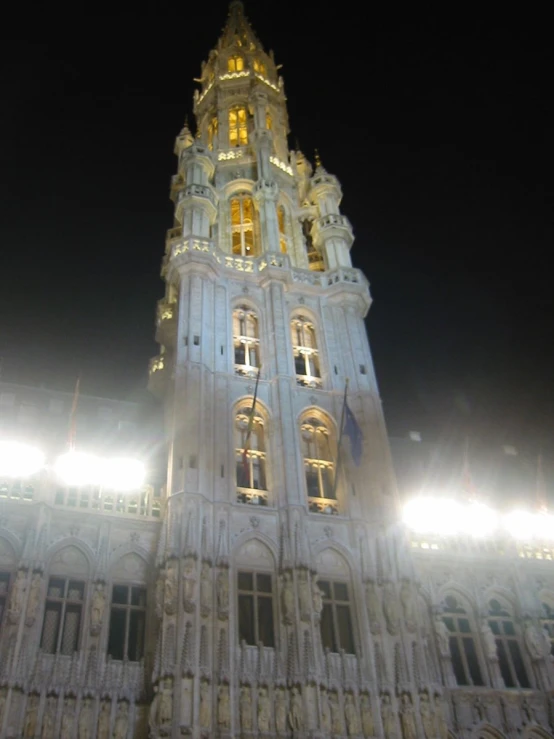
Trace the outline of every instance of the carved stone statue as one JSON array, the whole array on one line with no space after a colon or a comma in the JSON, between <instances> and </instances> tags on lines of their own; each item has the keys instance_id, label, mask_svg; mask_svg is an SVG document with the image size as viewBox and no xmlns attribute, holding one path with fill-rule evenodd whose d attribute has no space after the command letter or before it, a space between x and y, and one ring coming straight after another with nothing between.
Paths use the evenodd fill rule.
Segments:
<instances>
[{"instance_id":1,"label":"carved stone statue","mask_svg":"<svg viewBox=\"0 0 554 739\"><path fill-rule=\"evenodd\" d=\"M116 716L113 735L113 739L126 739L128 731L129 717L129 705L127 701L120 701L118 711Z\"/></svg>"},{"instance_id":2,"label":"carved stone statue","mask_svg":"<svg viewBox=\"0 0 554 739\"><path fill-rule=\"evenodd\" d=\"M534 625L532 620L529 618L525 620L524 633L524 638L525 644L532 660L538 660L546 656L544 649L544 640L538 632Z\"/></svg>"},{"instance_id":3,"label":"carved stone statue","mask_svg":"<svg viewBox=\"0 0 554 739\"><path fill-rule=\"evenodd\" d=\"M434 626L439 652L442 657L450 657L450 632L443 619L440 614L436 614L434 620Z\"/></svg>"},{"instance_id":4,"label":"carved stone statue","mask_svg":"<svg viewBox=\"0 0 554 739\"><path fill-rule=\"evenodd\" d=\"M271 711L271 707L269 698L267 688L260 688L258 695L258 731L261 733L269 733L270 729Z\"/></svg>"},{"instance_id":5,"label":"carved stone statue","mask_svg":"<svg viewBox=\"0 0 554 739\"><path fill-rule=\"evenodd\" d=\"M492 631L486 619L482 619L480 631L482 636L484 650L488 659L496 661L498 658L496 640Z\"/></svg>"},{"instance_id":6,"label":"carved stone statue","mask_svg":"<svg viewBox=\"0 0 554 739\"><path fill-rule=\"evenodd\" d=\"M106 596L104 588L104 584L99 582L96 586L92 596L91 611L91 634L96 635L100 633L103 620L106 601Z\"/></svg>"},{"instance_id":7,"label":"carved stone statue","mask_svg":"<svg viewBox=\"0 0 554 739\"><path fill-rule=\"evenodd\" d=\"M282 581L282 596L283 616L286 624L293 624L295 619L294 608L294 596L293 585L290 573L285 571Z\"/></svg>"},{"instance_id":8,"label":"carved stone statue","mask_svg":"<svg viewBox=\"0 0 554 739\"><path fill-rule=\"evenodd\" d=\"M167 567L165 578L164 589L164 609L167 614L170 615L175 613L177 609L178 587L177 567L174 565Z\"/></svg>"},{"instance_id":9,"label":"carved stone statue","mask_svg":"<svg viewBox=\"0 0 554 739\"><path fill-rule=\"evenodd\" d=\"M364 737L373 737L375 734L375 730L373 716L372 714L370 696L363 692L360 697L361 718L362 726L362 730Z\"/></svg>"},{"instance_id":10,"label":"carved stone statue","mask_svg":"<svg viewBox=\"0 0 554 739\"><path fill-rule=\"evenodd\" d=\"M298 592L299 602L300 618L305 621L309 621L311 615L312 603L312 598L310 586L308 579L308 574L306 570L303 569L298 571Z\"/></svg>"},{"instance_id":11,"label":"carved stone statue","mask_svg":"<svg viewBox=\"0 0 554 739\"><path fill-rule=\"evenodd\" d=\"M277 688L275 695L275 723L277 734L282 735L287 732L287 704L285 691L281 688Z\"/></svg>"},{"instance_id":12,"label":"carved stone statue","mask_svg":"<svg viewBox=\"0 0 554 739\"><path fill-rule=\"evenodd\" d=\"M229 573L227 568L221 568L218 573L216 583L217 599L218 615L221 620L225 620L228 618L229 610Z\"/></svg>"},{"instance_id":13,"label":"carved stone statue","mask_svg":"<svg viewBox=\"0 0 554 739\"><path fill-rule=\"evenodd\" d=\"M91 739L92 734L91 729L92 720L93 716L93 712L90 699L85 699L81 707L78 723L78 735L79 739Z\"/></svg>"},{"instance_id":14,"label":"carved stone statue","mask_svg":"<svg viewBox=\"0 0 554 739\"><path fill-rule=\"evenodd\" d=\"M385 739L397 739L397 728L395 712L392 706L390 696L387 692L381 696L381 715Z\"/></svg>"},{"instance_id":15,"label":"carved stone statue","mask_svg":"<svg viewBox=\"0 0 554 739\"><path fill-rule=\"evenodd\" d=\"M251 691L250 686L242 686L241 688L239 701L240 719L241 727L243 731L252 731L252 714Z\"/></svg>"},{"instance_id":16,"label":"carved stone statue","mask_svg":"<svg viewBox=\"0 0 554 739\"><path fill-rule=\"evenodd\" d=\"M312 599L314 615L317 622L321 621L320 620L323 607L323 594L319 587L317 583L314 578L312 581Z\"/></svg>"},{"instance_id":17,"label":"carved stone statue","mask_svg":"<svg viewBox=\"0 0 554 739\"><path fill-rule=\"evenodd\" d=\"M360 731L361 731L360 722L353 695L351 693L347 693L345 697L345 707L344 709L347 732L349 736L354 736L359 735Z\"/></svg>"},{"instance_id":18,"label":"carved stone statue","mask_svg":"<svg viewBox=\"0 0 554 739\"><path fill-rule=\"evenodd\" d=\"M229 729L231 719L229 685L220 685L218 693L218 726L220 730L225 730Z\"/></svg>"},{"instance_id":19,"label":"carved stone statue","mask_svg":"<svg viewBox=\"0 0 554 739\"><path fill-rule=\"evenodd\" d=\"M74 720L74 700L66 699L64 703L63 713L62 714L60 739L71 739Z\"/></svg>"},{"instance_id":20,"label":"carved stone statue","mask_svg":"<svg viewBox=\"0 0 554 739\"><path fill-rule=\"evenodd\" d=\"M394 585L392 582L388 582L384 585L383 596L383 611L385 618L388 632L392 635L398 634L399 624L398 604Z\"/></svg>"},{"instance_id":21,"label":"carved stone statue","mask_svg":"<svg viewBox=\"0 0 554 739\"><path fill-rule=\"evenodd\" d=\"M417 739L417 732L414 711L410 695L407 693L403 693L401 700L401 705L400 718L402 727L402 731L404 739Z\"/></svg>"},{"instance_id":22,"label":"carved stone statue","mask_svg":"<svg viewBox=\"0 0 554 739\"><path fill-rule=\"evenodd\" d=\"M98 721L98 728L97 739L109 739L110 719L111 705L109 701L102 701Z\"/></svg>"},{"instance_id":23,"label":"carved stone statue","mask_svg":"<svg viewBox=\"0 0 554 739\"><path fill-rule=\"evenodd\" d=\"M329 702L331 717L331 730L332 734L343 734L343 726L339 700L337 693L334 691L329 692Z\"/></svg>"},{"instance_id":24,"label":"carved stone statue","mask_svg":"<svg viewBox=\"0 0 554 739\"><path fill-rule=\"evenodd\" d=\"M26 586L26 574L24 570L19 570L11 591L8 608L8 616L10 623L14 624L18 622L20 614L21 614Z\"/></svg>"},{"instance_id":25,"label":"carved stone statue","mask_svg":"<svg viewBox=\"0 0 554 739\"><path fill-rule=\"evenodd\" d=\"M436 718L437 722L438 732L439 739L448 739L448 724L446 716L446 704L442 695L436 692L435 697Z\"/></svg>"},{"instance_id":26,"label":"carved stone statue","mask_svg":"<svg viewBox=\"0 0 554 739\"><path fill-rule=\"evenodd\" d=\"M172 680L167 679L160 694L158 712L157 710L159 724L162 725L170 724L172 722L173 694L173 687Z\"/></svg>"},{"instance_id":27,"label":"carved stone statue","mask_svg":"<svg viewBox=\"0 0 554 739\"><path fill-rule=\"evenodd\" d=\"M428 693L424 691L420 695L420 710L421 720L425 737L425 739L435 739L435 727L434 712L430 702Z\"/></svg>"},{"instance_id":28,"label":"carved stone statue","mask_svg":"<svg viewBox=\"0 0 554 739\"><path fill-rule=\"evenodd\" d=\"M366 608L370 625L370 629L372 633L376 634L380 632L379 601L376 591L374 581L367 581L365 588L365 598Z\"/></svg>"},{"instance_id":29,"label":"carved stone statue","mask_svg":"<svg viewBox=\"0 0 554 739\"><path fill-rule=\"evenodd\" d=\"M34 739L37 727L38 709L38 703L39 701L38 696L34 695L29 699L26 709L23 735L25 739Z\"/></svg>"},{"instance_id":30,"label":"carved stone statue","mask_svg":"<svg viewBox=\"0 0 554 739\"><path fill-rule=\"evenodd\" d=\"M35 572L32 577L27 605L26 617L25 621L27 626L31 626L35 621L40 601L41 575L37 572Z\"/></svg>"},{"instance_id":31,"label":"carved stone statue","mask_svg":"<svg viewBox=\"0 0 554 739\"><path fill-rule=\"evenodd\" d=\"M200 688L200 697L199 720L201 728L208 729L211 723L211 687L209 683L202 680Z\"/></svg>"},{"instance_id":32,"label":"carved stone statue","mask_svg":"<svg viewBox=\"0 0 554 739\"><path fill-rule=\"evenodd\" d=\"M188 557L184 559L183 572L183 606L186 612L194 612L196 583L196 563L194 557Z\"/></svg>"},{"instance_id":33,"label":"carved stone statue","mask_svg":"<svg viewBox=\"0 0 554 739\"><path fill-rule=\"evenodd\" d=\"M208 616L211 612L213 600L211 569L208 562L204 562L202 565L200 590L201 606L201 613L203 617Z\"/></svg>"},{"instance_id":34,"label":"carved stone statue","mask_svg":"<svg viewBox=\"0 0 554 739\"><path fill-rule=\"evenodd\" d=\"M162 618L163 612L164 587L165 583L165 572L162 568L156 581L155 594L155 613L158 618Z\"/></svg>"},{"instance_id":35,"label":"carved stone statue","mask_svg":"<svg viewBox=\"0 0 554 739\"><path fill-rule=\"evenodd\" d=\"M416 620L416 613L414 588L411 582L407 579L403 579L400 589L400 600L402 607L404 620L407 630L411 632L415 631L417 623Z\"/></svg>"},{"instance_id":36,"label":"carved stone statue","mask_svg":"<svg viewBox=\"0 0 554 739\"><path fill-rule=\"evenodd\" d=\"M54 739L54 731L56 712L56 699L52 697L48 697L43 717L42 726L41 739Z\"/></svg>"},{"instance_id":37,"label":"carved stone statue","mask_svg":"<svg viewBox=\"0 0 554 739\"><path fill-rule=\"evenodd\" d=\"M326 690L322 689L320 693L320 705L321 709L320 714L321 714L320 721L321 729L326 732L329 732L331 729L331 717L328 694Z\"/></svg>"},{"instance_id":38,"label":"carved stone statue","mask_svg":"<svg viewBox=\"0 0 554 739\"><path fill-rule=\"evenodd\" d=\"M291 693L291 700L289 714L289 726L294 731L300 731L303 727L303 703L298 687L293 687Z\"/></svg>"},{"instance_id":39,"label":"carved stone statue","mask_svg":"<svg viewBox=\"0 0 554 739\"><path fill-rule=\"evenodd\" d=\"M154 735L157 729L158 723L159 708L160 700L160 694L158 686L154 686L154 696L151 704L149 710L148 727L149 725L150 734Z\"/></svg>"}]
</instances>

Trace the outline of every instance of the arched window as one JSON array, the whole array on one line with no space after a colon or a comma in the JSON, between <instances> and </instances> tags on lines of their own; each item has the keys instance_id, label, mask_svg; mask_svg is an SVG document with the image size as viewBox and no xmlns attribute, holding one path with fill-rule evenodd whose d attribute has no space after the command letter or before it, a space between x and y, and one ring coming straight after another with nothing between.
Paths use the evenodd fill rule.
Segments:
<instances>
[{"instance_id":1,"label":"arched window","mask_svg":"<svg viewBox=\"0 0 554 739\"><path fill-rule=\"evenodd\" d=\"M245 195L241 195L231 199L230 203L231 213L231 224L232 252L237 255L250 257L255 256L254 227L254 207L252 198Z\"/></svg>"},{"instance_id":2,"label":"arched window","mask_svg":"<svg viewBox=\"0 0 554 739\"><path fill-rule=\"evenodd\" d=\"M228 58L228 73L240 72L244 70L244 58L238 55L235 55Z\"/></svg>"},{"instance_id":3,"label":"arched window","mask_svg":"<svg viewBox=\"0 0 554 739\"><path fill-rule=\"evenodd\" d=\"M235 447L237 496L238 502L267 505L266 453L264 420L261 414L255 408L252 416L252 401L248 401L240 405L235 416Z\"/></svg>"},{"instance_id":4,"label":"arched window","mask_svg":"<svg viewBox=\"0 0 554 739\"><path fill-rule=\"evenodd\" d=\"M295 315L291 321L291 336L296 375L298 384L314 387L321 385L320 367L315 328L312 322L302 315Z\"/></svg>"},{"instance_id":5,"label":"arched window","mask_svg":"<svg viewBox=\"0 0 554 739\"><path fill-rule=\"evenodd\" d=\"M215 115L211 120L208 126L208 149L213 150L217 135L218 131L218 119Z\"/></svg>"},{"instance_id":6,"label":"arched window","mask_svg":"<svg viewBox=\"0 0 554 739\"><path fill-rule=\"evenodd\" d=\"M259 340L258 319L256 313L247 306L241 305L233 311L233 332L234 354L235 372L242 374L247 374L254 368L259 367Z\"/></svg>"},{"instance_id":7,"label":"arched window","mask_svg":"<svg viewBox=\"0 0 554 739\"><path fill-rule=\"evenodd\" d=\"M450 633L449 642L453 669L458 685L471 685L480 686L484 685L472 625L469 615L458 599L452 595L448 595L445 599L445 608L443 619Z\"/></svg>"},{"instance_id":8,"label":"arched window","mask_svg":"<svg viewBox=\"0 0 554 739\"><path fill-rule=\"evenodd\" d=\"M334 488L334 472L335 468L334 459L334 441L329 426L317 416L307 415L302 419L300 428L302 443L302 450L310 511L336 513L336 505L323 503L321 499L329 500L337 498ZM328 506L330 510L326 510Z\"/></svg>"},{"instance_id":9,"label":"arched window","mask_svg":"<svg viewBox=\"0 0 554 739\"><path fill-rule=\"evenodd\" d=\"M288 249L288 239L286 225L286 215L284 207L280 205L277 210L278 219L279 235L280 249L282 253L287 253Z\"/></svg>"},{"instance_id":10,"label":"arched window","mask_svg":"<svg viewBox=\"0 0 554 739\"><path fill-rule=\"evenodd\" d=\"M262 76L266 77L267 75L267 69L265 64L257 59L254 59L253 64L253 66L255 73L259 74Z\"/></svg>"},{"instance_id":11,"label":"arched window","mask_svg":"<svg viewBox=\"0 0 554 739\"><path fill-rule=\"evenodd\" d=\"M229 145L233 147L245 146L248 142L247 112L245 106L237 106L229 110Z\"/></svg>"},{"instance_id":12,"label":"arched window","mask_svg":"<svg viewBox=\"0 0 554 739\"><path fill-rule=\"evenodd\" d=\"M554 608L549 604L545 602L542 602L542 610L541 623L542 627L548 634L550 639L551 647L551 655L554 655Z\"/></svg>"},{"instance_id":13,"label":"arched window","mask_svg":"<svg viewBox=\"0 0 554 739\"><path fill-rule=\"evenodd\" d=\"M529 688L530 684L523 659L519 635L516 630L511 609L494 598L489 604L488 624L495 638L500 669L506 688Z\"/></svg>"}]
</instances>

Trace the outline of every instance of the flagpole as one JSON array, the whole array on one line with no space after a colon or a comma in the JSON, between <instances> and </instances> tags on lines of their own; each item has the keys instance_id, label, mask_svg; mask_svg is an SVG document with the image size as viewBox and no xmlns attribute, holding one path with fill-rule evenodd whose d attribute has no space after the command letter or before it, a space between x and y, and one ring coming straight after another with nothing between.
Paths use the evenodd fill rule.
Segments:
<instances>
[{"instance_id":1,"label":"flagpole","mask_svg":"<svg viewBox=\"0 0 554 739\"><path fill-rule=\"evenodd\" d=\"M347 395L349 382L349 378L346 378L345 383L342 412L341 415L340 427L337 451L336 467L332 493L332 499L336 499L336 494L341 458L341 447L343 434L345 414L346 410Z\"/></svg>"}]
</instances>

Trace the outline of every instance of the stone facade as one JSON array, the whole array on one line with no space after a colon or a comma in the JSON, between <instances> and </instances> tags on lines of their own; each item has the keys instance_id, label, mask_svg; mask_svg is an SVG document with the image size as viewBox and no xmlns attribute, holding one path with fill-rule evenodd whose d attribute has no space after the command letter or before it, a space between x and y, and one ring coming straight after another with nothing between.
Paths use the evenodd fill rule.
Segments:
<instances>
[{"instance_id":1,"label":"stone facade","mask_svg":"<svg viewBox=\"0 0 554 739\"><path fill-rule=\"evenodd\" d=\"M158 307L157 337L162 349L150 365L150 387L163 406L168 463L167 486L123 498L85 490L61 491L47 471L29 484L27 496L4 484L0 512L0 737L108 738L151 737L378 737L412 739L549 737L553 679L547 605L554 607L553 551L496 541L477 546L467 540L410 539L399 523L399 505L383 416L364 323L371 302L366 279L351 263L352 228L340 211L341 185L318 161L314 171L301 152L289 151L284 88L272 55L266 54L245 17L241 2L232 2L226 28L202 69L200 91L195 95L196 137L185 127L177 139L178 173L171 182L176 224L169 232L162 267L167 292ZM347 383L349 405L363 433L362 463L355 466L347 437L337 451Z\"/></svg>"}]
</instances>

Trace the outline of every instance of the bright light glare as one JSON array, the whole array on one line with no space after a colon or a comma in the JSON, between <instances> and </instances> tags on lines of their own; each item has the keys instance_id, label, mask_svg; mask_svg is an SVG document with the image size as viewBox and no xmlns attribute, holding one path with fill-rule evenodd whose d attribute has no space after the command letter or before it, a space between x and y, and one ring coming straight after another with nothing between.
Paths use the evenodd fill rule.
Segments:
<instances>
[{"instance_id":1,"label":"bright light glare","mask_svg":"<svg viewBox=\"0 0 554 739\"><path fill-rule=\"evenodd\" d=\"M34 447L22 443L6 441L0 441L0 475L9 477L20 478L28 477L36 473L44 466L45 456L42 451Z\"/></svg>"},{"instance_id":2,"label":"bright light glare","mask_svg":"<svg viewBox=\"0 0 554 739\"><path fill-rule=\"evenodd\" d=\"M104 459L91 454L76 452L68 452L57 459L55 466L56 474L66 485L75 486L91 485L113 490L130 491L141 487L144 482L145 474L144 465L137 460L129 458Z\"/></svg>"},{"instance_id":3,"label":"bright light glare","mask_svg":"<svg viewBox=\"0 0 554 739\"><path fill-rule=\"evenodd\" d=\"M553 516L548 514L542 513L534 514L530 512L522 510L516 510L504 516L504 528L515 538L521 540L539 539L540 540L552 540L554 537L554 525Z\"/></svg>"},{"instance_id":4,"label":"bright light glare","mask_svg":"<svg viewBox=\"0 0 554 739\"><path fill-rule=\"evenodd\" d=\"M404 508L404 521L410 528L419 533L429 533L433 532L447 535L457 533L462 509L461 505L454 500L428 497L420 497L408 502Z\"/></svg>"},{"instance_id":5,"label":"bright light glare","mask_svg":"<svg viewBox=\"0 0 554 739\"><path fill-rule=\"evenodd\" d=\"M459 529L461 533L466 533L477 538L490 536L495 533L499 526L499 517L497 513L484 504L473 502L466 507L462 507L460 525Z\"/></svg>"}]
</instances>

